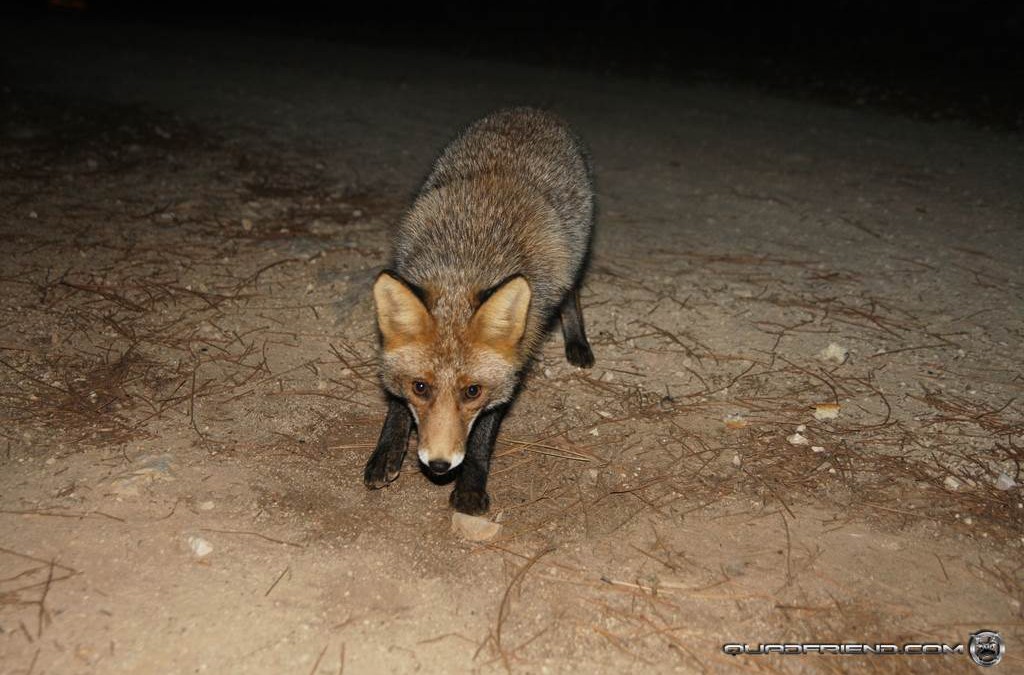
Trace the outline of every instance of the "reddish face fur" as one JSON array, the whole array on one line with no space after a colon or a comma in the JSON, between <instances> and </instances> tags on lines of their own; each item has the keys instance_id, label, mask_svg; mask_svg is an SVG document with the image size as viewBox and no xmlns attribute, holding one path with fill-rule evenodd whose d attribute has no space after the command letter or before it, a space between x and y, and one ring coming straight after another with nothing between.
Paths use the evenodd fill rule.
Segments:
<instances>
[{"instance_id":1,"label":"reddish face fur","mask_svg":"<svg viewBox=\"0 0 1024 675\"><path fill-rule=\"evenodd\" d=\"M503 284L478 306L474 297L437 296L430 309L405 282L386 272L380 275L374 287L378 326L382 335L381 370L384 387L407 402L417 422L420 458L424 463L445 462L453 468L461 463L465 454L465 444L477 415L484 410L510 400L517 382L517 374L522 366L519 347L525 330L531 295L530 285L521 277L514 277Z\"/></svg>"}]
</instances>

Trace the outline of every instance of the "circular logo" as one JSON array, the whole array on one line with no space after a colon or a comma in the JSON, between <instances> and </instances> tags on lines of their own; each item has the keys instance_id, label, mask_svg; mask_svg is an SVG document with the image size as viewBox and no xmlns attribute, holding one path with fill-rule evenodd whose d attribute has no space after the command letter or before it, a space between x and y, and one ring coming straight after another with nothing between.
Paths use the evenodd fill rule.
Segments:
<instances>
[{"instance_id":1,"label":"circular logo","mask_svg":"<svg viewBox=\"0 0 1024 675\"><path fill-rule=\"evenodd\" d=\"M997 632L983 630L971 634L969 642L969 652L973 661L980 666L989 667L997 665L1002 659L1005 649L1004 641Z\"/></svg>"}]
</instances>

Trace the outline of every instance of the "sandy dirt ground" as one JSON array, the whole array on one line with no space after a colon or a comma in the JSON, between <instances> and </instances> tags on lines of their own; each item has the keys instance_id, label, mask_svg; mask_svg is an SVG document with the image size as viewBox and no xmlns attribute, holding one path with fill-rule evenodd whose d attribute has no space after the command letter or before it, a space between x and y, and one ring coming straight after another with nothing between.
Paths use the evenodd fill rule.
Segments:
<instances>
[{"instance_id":1,"label":"sandy dirt ground","mask_svg":"<svg viewBox=\"0 0 1024 675\"><path fill-rule=\"evenodd\" d=\"M734 87L643 82L310 41L78 27L47 34L8 28L0 123L0 673L817 672L965 672L976 668L967 657L727 656L722 644L778 641L964 644L973 630L996 629L1007 641L1001 672L1024 672L1024 501L1021 459L1024 452L1024 154L1021 137L781 99ZM360 477L386 408L376 378L370 282L388 258L388 234L436 153L461 124L512 102L550 106L571 121L591 147L600 191L598 233L583 304L598 364L587 372L566 364L559 335L549 340L501 434L490 488L499 537L481 545L451 533L447 486L434 484L410 461L395 484L371 493Z\"/></svg>"}]
</instances>

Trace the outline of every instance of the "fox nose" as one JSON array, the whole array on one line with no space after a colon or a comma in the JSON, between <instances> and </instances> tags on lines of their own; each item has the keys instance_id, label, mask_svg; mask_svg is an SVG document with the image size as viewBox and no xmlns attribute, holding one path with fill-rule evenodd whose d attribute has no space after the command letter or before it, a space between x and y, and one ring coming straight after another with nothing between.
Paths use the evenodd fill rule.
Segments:
<instances>
[{"instance_id":1,"label":"fox nose","mask_svg":"<svg viewBox=\"0 0 1024 675\"><path fill-rule=\"evenodd\" d=\"M427 463L429 468L435 475L441 475L447 473L451 467L450 462L442 460L432 460Z\"/></svg>"}]
</instances>

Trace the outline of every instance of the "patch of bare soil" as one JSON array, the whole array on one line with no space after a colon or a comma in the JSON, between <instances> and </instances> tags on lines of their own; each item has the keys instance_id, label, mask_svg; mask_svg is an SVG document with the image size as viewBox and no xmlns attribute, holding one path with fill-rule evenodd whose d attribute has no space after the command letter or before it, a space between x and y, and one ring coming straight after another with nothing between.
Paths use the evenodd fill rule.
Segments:
<instances>
[{"instance_id":1,"label":"patch of bare soil","mask_svg":"<svg viewBox=\"0 0 1024 675\"><path fill-rule=\"evenodd\" d=\"M952 252L954 267L912 252L858 253L884 236L873 223L831 216L828 243L847 249L841 261L805 247L749 246L722 226L720 236L681 245L668 224L607 207L583 299L598 364L588 372L567 365L557 336L548 343L500 437L490 490L500 536L487 544L465 543L451 532L446 488L425 480L411 454L401 479L382 491L366 491L360 476L385 411L376 376L369 285L388 255L388 228L406 204L383 186L339 184L326 169L326 149L298 148L251 136L227 140L175 116L137 107L67 105L59 99L8 93L0 156L0 435L0 673L670 672L866 670L873 672L960 671L971 666L967 657L732 657L721 652L724 642L965 642L970 631L993 628L1007 640L1006 673L1024 665L1021 350L1020 262L968 244ZM733 214L794 224L801 206L768 189L731 187L701 207L725 222ZM612 191L618 190L611 152L595 155Z\"/></svg>"}]
</instances>

